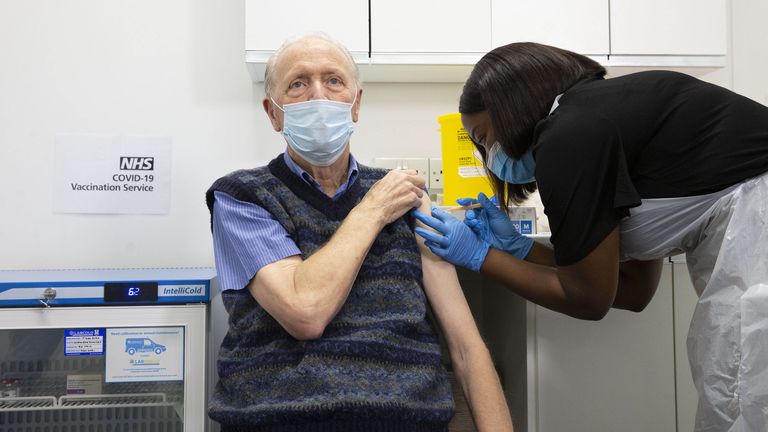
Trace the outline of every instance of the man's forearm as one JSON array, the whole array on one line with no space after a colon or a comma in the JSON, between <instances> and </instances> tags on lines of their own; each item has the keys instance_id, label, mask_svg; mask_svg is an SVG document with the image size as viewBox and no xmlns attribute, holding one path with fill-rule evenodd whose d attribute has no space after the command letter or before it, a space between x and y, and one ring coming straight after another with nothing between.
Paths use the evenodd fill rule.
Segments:
<instances>
[{"instance_id":1,"label":"man's forearm","mask_svg":"<svg viewBox=\"0 0 768 432\"><path fill-rule=\"evenodd\" d=\"M298 266L294 274L294 289L304 308L325 326L338 312L346 300L360 268L370 248L381 229L382 224L376 219L376 215L356 207L348 215L328 242Z\"/></svg>"},{"instance_id":2,"label":"man's forearm","mask_svg":"<svg viewBox=\"0 0 768 432\"><path fill-rule=\"evenodd\" d=\"M461 384L473 417L478 432L512 431L513 427L507 404L489 353L485 346L481 345L470 352L462 355L462 360L454 362L454 369Z\"/></svg>"},{"instance_id":3,"label":"man's forearm","mask_svg":"<svg viewBox=\"0 0 768 432\"><path fill-rule=\"evenodd\" d=\"M422 201L424 180L413 172L409 171L392 170L372 186L360 202L354 207L328 242L298 266L294 274L294 284L297 294L306 298L310 307L317 310L326 324L334 317L343 304L362 264L369 250L382 228L400 217Z\"/></svg>"},{"instance_id":4,"label":"man's forearm","mask_svg":"<svg viewBox=\"0 0 768 432\"><path fill-rule=\"evenodd\" d=\"M305 260L295 256L287 258L263 267L252 280L249 287L254 297L288 332L298 339L314 339L322 336L326 326L336 315L346 300L368 251L383 227L399 218L405 213L420 203L424 180L413 172L394 170L388 173L371 187L362 199L350 212L326 244L321 246Z\"/></svg>"}]
</instances>

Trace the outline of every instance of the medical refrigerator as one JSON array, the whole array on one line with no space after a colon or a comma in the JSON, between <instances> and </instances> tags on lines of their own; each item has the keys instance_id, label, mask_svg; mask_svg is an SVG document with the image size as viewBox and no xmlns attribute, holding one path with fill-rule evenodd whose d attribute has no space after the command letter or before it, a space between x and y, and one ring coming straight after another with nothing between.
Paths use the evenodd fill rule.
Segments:
<instances>
[{"instance_id":1,"label":"medical refrigerator","mask_svg":"<svg viewBox=\"0 0 768 432\"><path fill-rule=\"evenodd\" d=\"M0 432L198 432L206 429L206 398L209 350L207 322L209 295L217 290L214 270L206 268L180 268L176 269L135 269L0 271Z\"/></svg>"}]
</instances>

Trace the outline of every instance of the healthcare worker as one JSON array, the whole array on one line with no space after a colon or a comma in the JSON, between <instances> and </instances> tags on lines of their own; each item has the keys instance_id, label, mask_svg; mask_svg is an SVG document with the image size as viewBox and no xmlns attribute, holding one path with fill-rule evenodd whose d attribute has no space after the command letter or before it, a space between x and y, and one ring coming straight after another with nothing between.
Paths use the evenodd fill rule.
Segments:
<instances>
[{"instance_id":1,"label":"healthcare worker","mask_svg":"<svg viewBox=\"0 0 768 432\"><path fill-rule=\"evenodd\" d=\"M477 63L463 89L459 109L465 127L485 163L504 210L509 202L520 203L538 188L551 228L553 250L517 233L506 215L485 197L458 200L462 206L480 202L481 208L466 210L464 223L438 208L431 215L415 212L417 218L435 230L416 228L432 251L446 260L489 275L532 302L581 319L601 319L611 307L640 311L650 302L659 281L663 257L684 253L699 298L687 341L693 377L699 396L695 431L768 431L768 108L728 90L673 71L646 71L604 80L605 69L587 57L553 47L531 43L515 43L492 50Z\"/></svg>"}]
</instances>

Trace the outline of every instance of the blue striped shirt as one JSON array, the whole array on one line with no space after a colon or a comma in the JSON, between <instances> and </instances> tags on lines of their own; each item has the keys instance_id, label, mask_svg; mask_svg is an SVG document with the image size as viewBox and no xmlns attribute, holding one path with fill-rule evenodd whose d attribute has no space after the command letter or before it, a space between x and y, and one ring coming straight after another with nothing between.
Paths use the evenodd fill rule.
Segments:
<instances>
[{"instance_id":1,"label":"blue striped shirt","mask_svg":"<svg viewBox=\"0 0 768 432\"><path fill-rule=\"evenodd\" d=\"M239 289L245 288L258 271L266 265L300 253L299 248L280 223L265 209L255 204L238 200L223 192L214 191L215 200L212 225L215 263L219 278L219 285L222 290ZM356 179L358 174L358 165L354 157L350 155L346 180L333 195L334 200L338 199ZM320 184L307 172L297 165L285 151L284 159L290 170L312 186L322 191Z\"/></svg>"}]
</instances>

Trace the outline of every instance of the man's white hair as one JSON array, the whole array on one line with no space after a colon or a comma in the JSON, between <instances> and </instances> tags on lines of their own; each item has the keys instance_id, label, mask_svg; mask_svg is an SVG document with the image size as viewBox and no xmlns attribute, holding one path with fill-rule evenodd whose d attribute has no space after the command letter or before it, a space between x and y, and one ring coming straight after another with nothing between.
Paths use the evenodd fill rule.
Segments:
<instances>
[{"instance_id":1,"label":"man's white hair","mask_svg":"<svg viewBox=\"0 0 768 432\"><path fill-rule=\"evenodd\" d=\"M306 34L293 37L286 40L269 58L266 64L264 79L264 89L267 97L273 96L275 80L273 75L274 71L274 66L279 58L287 48L298 42L310 39L317 39L325 41L336 47L344 56L347 61L350 72L352 72L357 88L360 88L360 84L359 69L350 52L345 46L324 32L313 32Z\"/></svg>"}]
</instances>

